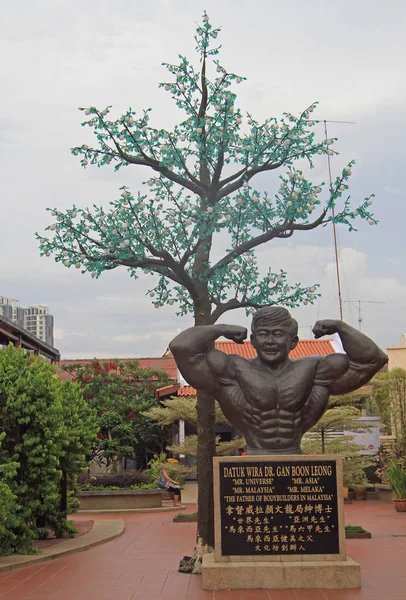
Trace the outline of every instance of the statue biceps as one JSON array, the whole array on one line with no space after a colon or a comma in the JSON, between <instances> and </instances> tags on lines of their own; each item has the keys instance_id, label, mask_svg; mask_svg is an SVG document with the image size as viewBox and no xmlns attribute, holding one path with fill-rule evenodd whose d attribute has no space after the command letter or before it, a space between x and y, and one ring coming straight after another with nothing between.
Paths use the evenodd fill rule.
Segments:
<instances>
[{"instance_id":1,"label":"statue biceps","mask_svg":"<svg viewBox=\"0 0 406 600\"><path fill-rule=\"evenodd\" d=\"M210 369L214 375L224 375L227 370L228 372L229 364L229 357L224 353L220 351L214 350L209 352L207 356L207 364Z\"/></svg>"},{"instance_id":2,"label":"statue biceps","mask_svg":"<svg viewBox=\"0 0 406 600\"><path fill-rule=\"evenodd\" d=\"M333 355L329 355L326 360L327 374L330 369L331 375L335 378L341 377L343 375L348 371L350 364L349 357L345 354L338 353Z\"/></svg>"}]
</instances>

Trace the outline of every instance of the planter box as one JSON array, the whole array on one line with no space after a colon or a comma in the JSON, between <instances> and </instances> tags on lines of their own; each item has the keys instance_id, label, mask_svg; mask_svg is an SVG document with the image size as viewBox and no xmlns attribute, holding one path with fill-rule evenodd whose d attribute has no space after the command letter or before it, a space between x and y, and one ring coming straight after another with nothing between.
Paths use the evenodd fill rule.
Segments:
<instances>
[{"instance_id":1,"label":"planter box","mask_svg":"<svg viewBox=\"0 0 406 600\"><path fill-rule=\"evenodd\" d=\"M378 499L385 502L392 503L393 499L392 491L389 485L381 484L375 484L375 488L377 495Z\"/></svg>"},{"instance_id":2,"label":"planter box","mask_svg":"<svg viewBox=\"0 0 406 600\"><path fill-rule=\"evenodd\" d=\"M368 531L362 533L350 532L346 532L345 535L346 539L369 539L372 537L370 532L366 532Z\"/></svg>"},{"instance_id":3,"label":"planter box","mask_svg":"<svg viewBox=\"0 0 406 600\"><path fill-rule=\"evenodd\" d=\"M189 516L185 515L184 517L175 516L173 519L173 522L178 523L186 522L187 523L193 522L197 523L197 516Z\"/></svg>"},{"instance_id":4,"label":"planter box","mask_svg":"<svg viewBox=\"0 0 406 600\"><path fill-rule=\"evenodd\" d=\"M150 490L129 490L111 491L107 490L99 491L84 491L77 494L80 501L80 510L113 510L126 509L157 508L162 506L162 491L159 489L154 489Z\"/></svg>"}]
</instances>

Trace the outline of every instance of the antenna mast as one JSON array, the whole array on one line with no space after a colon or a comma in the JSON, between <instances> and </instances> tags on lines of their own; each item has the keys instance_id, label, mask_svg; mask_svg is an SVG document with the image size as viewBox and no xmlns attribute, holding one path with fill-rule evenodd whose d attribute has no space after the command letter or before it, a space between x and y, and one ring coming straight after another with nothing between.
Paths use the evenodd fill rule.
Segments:
<instances>
[{"instance_id":1,"label":"antenna mast","mask_svg":"<svg viewBox=\"0 0 406 600\"><path fill-rule=\"evenodd\" d=\"M365 303L370 304L385 304L384 302L372 301L355 300L353 301L345 301L343 302L350 303L357 303L358 305L358 319L359 331L361 331L362 321L363 321L362 317L361 308L361 304Z\"/></svg>"},{"instance_id":2,"label":"antenna mast","mask_svg":"<svg viewBox=\"0 0 406 600\"><path fill-rule=\"evenodd\" d=\"M336 272L338 289L339 311L340 315L340 319L343 320L343 305L341 290L341 285L339 264L338 247L337 239L336 226L335 222L332 222L333 228L334 247L336 268ZM340 121L331 121L323 120L324 125L325 139L327 143L328 137L327 126L327 122L334 123L350 124L354 124L354 122ZM331 163L330 156L331 155L327 154L328 170L329 174L330 192L332 188L332 182ZM335 213L334 208L332 208L332 215L334 219Z\"/></svg>"}]
</instances>

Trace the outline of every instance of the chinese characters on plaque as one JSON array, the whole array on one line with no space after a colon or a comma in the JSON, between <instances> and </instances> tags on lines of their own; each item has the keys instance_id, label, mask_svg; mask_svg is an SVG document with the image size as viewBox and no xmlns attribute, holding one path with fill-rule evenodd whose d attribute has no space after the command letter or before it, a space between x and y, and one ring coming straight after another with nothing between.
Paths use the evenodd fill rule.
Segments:
<instances>
[{"instance_id":1,"label":"chinese characters on plaque","mask_svg":"<svg viewBox=\"0 0 406 600\"><path fill-rule=\"evenodd\" d=\"M336 468L335 461L322 460L280 461L276 459L239 462L230 460L219 464L221 538L221 555L270 555L339 554L339 543Z\"/></svg>"}]
</instances>

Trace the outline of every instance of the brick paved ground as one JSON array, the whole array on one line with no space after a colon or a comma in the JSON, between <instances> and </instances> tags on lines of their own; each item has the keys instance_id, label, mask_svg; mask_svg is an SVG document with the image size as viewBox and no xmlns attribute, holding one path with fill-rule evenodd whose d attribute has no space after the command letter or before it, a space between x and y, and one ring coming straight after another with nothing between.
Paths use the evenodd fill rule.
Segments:
<instances>
[{"instance_id":1,"label":"brick paved ground","mask_svg":"<svg viewBox=\"0 0 406 600\"><path fill-rule=\"evenodd\" d=\"M346 524L361 525L372 532L372 540L351 540L347 542L348 554L361 564L363 584L362 590L266 590L202 592L200 576L177 573L179 558L191 552L194 544L195 524L176 524L172 523L173 513L150 514L100 515L100 519L123 518L127 521L126 531L120 538L84 552L58 559L51 562L9 573L0 574L0 600L203 600L406 600L406 513L396 513L392 505L376 501L354 502L345 508ZM191 512L196 509L192 504L187 511Z\"/></svg>"}]
</instances>

